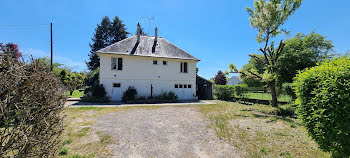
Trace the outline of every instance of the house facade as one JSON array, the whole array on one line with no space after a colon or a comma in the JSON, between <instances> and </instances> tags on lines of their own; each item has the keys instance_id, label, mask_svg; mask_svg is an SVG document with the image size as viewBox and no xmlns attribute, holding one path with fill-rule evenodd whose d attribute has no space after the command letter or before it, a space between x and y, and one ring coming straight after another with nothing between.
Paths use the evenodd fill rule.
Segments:
<instances>
[{"instance_id":1,"label":"house facade","mask_svg":"<svg viewBox=\"0 0 350 158\"><path fill-rule=\"evenodd\" d=\"M143 97L147 98L151 96L155 96L165 92L173 91L177 95L179 100L193 100L197 99L196 94L196 64L199 60L161 37L157 37L157 27L155 30L155 36L148 36L140 35L140 27L139 24L137 34L98 51L97 52L100 58L100 83L106 88L107 96L112 101L121 101L122 95L130 85L131 86L137 89L138 97Z\"/></svg>"}]
</instances>

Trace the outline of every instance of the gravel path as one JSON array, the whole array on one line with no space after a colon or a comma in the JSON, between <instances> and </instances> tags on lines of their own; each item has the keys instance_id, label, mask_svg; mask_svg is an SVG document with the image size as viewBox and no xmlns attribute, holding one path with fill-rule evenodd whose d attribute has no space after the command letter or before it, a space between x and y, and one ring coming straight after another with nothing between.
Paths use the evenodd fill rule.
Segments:
<instances>
[{"instance_id":1,"label":"gravel path","mask_svg":"<svg viewBox=\"0 0 350 158\"><path fill-rule=\"evenodd\" d=\"M114 153L114 157L199 157L239 157L235 152L235 148L221 140L217 137L212 129L208 128L209 120L199 112L197 107L162 107L157 109L149 109L139 108L126 111L117 112L108 114L97 119L95 124L92 126L96 129L112 136L115 142L116 143L109 146Z\"/></svg>"}]
</instances>

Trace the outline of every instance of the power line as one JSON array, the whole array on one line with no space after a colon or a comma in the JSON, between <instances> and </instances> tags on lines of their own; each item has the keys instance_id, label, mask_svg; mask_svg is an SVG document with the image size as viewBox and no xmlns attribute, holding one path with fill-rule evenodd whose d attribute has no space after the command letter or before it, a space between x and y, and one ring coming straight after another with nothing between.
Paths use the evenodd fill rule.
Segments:
<instances>
[{"instance_id":1,"label":"power line","mask_svg":"<svg viewBox=\"0 0 350 158\"><path fill-rule=\"evenodd\" d=\"M0 27L32 27L35 26L33 27L40 26L48 26L51 24L0 24Z\"/></svg>"}]
</instances>

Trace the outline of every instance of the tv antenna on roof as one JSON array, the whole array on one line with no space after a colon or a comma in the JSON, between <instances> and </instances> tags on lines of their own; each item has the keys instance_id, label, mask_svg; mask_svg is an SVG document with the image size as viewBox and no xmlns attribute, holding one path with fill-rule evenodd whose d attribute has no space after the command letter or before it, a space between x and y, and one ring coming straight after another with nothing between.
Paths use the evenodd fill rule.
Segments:
<instances>
[{"instance_id":1,"label":"tv antenna on roof","mask_svg":"<svg viewBox=\"0 0 350 158\"><path fill-rule=\"evenodd\" d=\"M154 20L154 16L150 17L142 17L147 20L148 20L148 25L149 25L147 34L149 34L150 26L150 21L153 20Z\"/></svg>"}]
</instances>

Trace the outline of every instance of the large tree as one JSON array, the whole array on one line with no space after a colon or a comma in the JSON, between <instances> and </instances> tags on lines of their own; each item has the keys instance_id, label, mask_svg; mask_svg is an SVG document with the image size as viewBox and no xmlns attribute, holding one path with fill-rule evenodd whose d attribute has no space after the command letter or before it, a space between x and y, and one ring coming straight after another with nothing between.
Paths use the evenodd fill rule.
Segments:
<instances>
[{"instance_id":1,"label":"large tree","mask_svg":"<svg viewBox=\"0 0 350 158\"><path fill-rule=\"evenodd\" d=\"M277 79L279 84L287 82L291 83L299 70L302 70L309 67L313 67L325 60L329 58L332 52L333 45L331 40L326 40L326 37L316 33L312 32L313 33L307 35L300 33L297 34L293 37L285 40L285 46L278 59L276 64L277 66L277 70L278 74Z\"/></svg>"},{"instance_id":2,"label":"large tree","mask_svg":"<svg viewBox=\"0 0 350 158\"><path fill-rule=\"evenodd\" d=\"M251 58L254 58L257 62L263 64L266 70L263 74L252 71L240 72L251 76L256 79L260 80L264 80L269 86L272 97L272 106L277 106L277 94L276 90L277 70L277 65L276 63L282 50L285 44L281 41L276 49L274 43L271 39L282 33L282 32L287 33L286 30L280 28L289 17L300 7L302 0L271 0L267 1L263 0L255 0L254 3L254 10L248 7L246 9L249 14L249 18L251 27L257 29L258 33L256 39L258 43L264 43L263 47L259 49L264 56L263 60L255 55L250 55Z\"/></svg>"},{"instance_id":3,"label":"large tree","mask_svg":"<svg viewBox=\"0 0 350 158\"><path fill-rule=\"evenodd\" d=\"M90 52L89 57L89 61L87 62L86 63L88 67L90 70L94 70L100 66L100 60L97 54L96 53L97 50L101 49L121 40L125 39L129 33L126 30L125 26L119 18L120 17L115 16L112 23L109 18L110 17L104 16L100 24L98 24L93 37L92 39L93 43L91 44L92 43L89 44L91 49Z\"/></svg>"}]
</instances>

